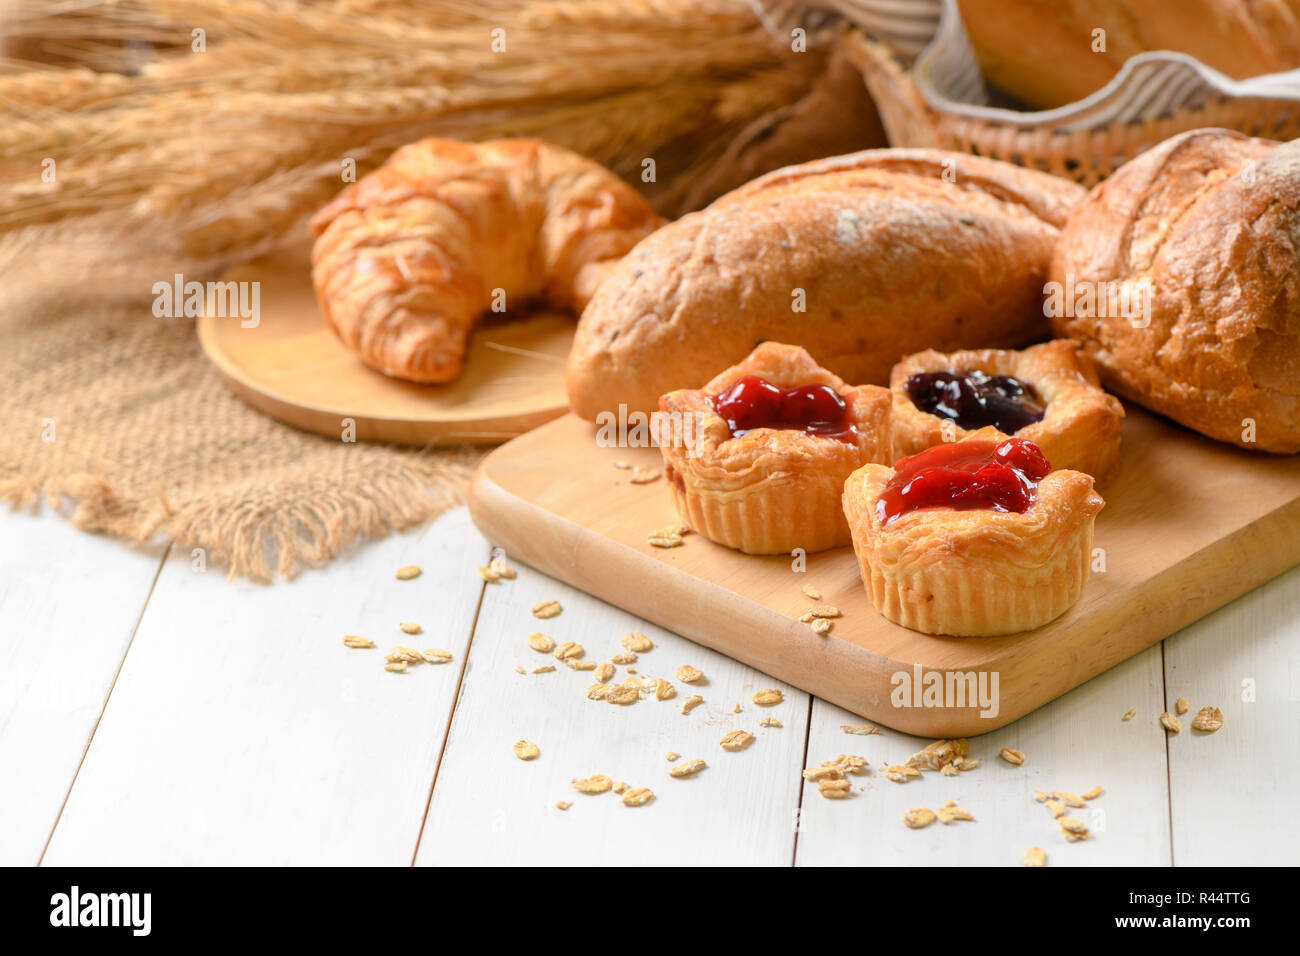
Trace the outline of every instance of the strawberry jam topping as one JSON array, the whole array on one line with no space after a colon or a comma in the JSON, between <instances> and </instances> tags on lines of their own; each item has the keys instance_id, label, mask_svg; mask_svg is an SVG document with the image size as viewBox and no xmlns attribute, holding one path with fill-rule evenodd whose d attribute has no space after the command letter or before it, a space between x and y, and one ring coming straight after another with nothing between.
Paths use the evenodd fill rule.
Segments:
<instances>
[{"instance_id":1,"label":"strawberry jam topping","mask_svg":"<svg viewBox=\"0 0 1300 956\"><path fill-rule=\"evenodd\" d=\"M1044 403L1033 385L1010 376L991 376L976 370L963 375L946 371L914 374L908 378L905 387L908 396L916 407L927 413L953 421L964 429L973 430L990 425L1007 434L1013 434L1022 428L1042 420L1045 413Z\"/></svg>"},{"instance_id":2,"label":"strawberry jam topping","mask_svg":"<svg viewBox=\"0 0 1300 956\"><path fill-rule=\"evenodd\" d=\"M1052 470L1050 464L1035 444L1026 440L1013 438L1000 442L978 439L938 445L896 462L894 475L882 491L877 504L877 514L883 526L899 515L918 509L939 507L961 510L983 509L1001 512L1025 513L1035 499L1038 482Z\"/></svg>"},{"instance_id":3,"label":"strawberry jam topping","mask_svg":"<svg viewBox=\"0 0 1300 956\"><path fill-rule=\"evenodd\" d=\"M795 429L814 435L852 442L856 436L845 402L832 388L824 385L805 385L784 389L756 376L747 376L739 379L726 390L712 399L715 410L727 423L733 438L759 428Z\"/></svg>"}]
</instances>

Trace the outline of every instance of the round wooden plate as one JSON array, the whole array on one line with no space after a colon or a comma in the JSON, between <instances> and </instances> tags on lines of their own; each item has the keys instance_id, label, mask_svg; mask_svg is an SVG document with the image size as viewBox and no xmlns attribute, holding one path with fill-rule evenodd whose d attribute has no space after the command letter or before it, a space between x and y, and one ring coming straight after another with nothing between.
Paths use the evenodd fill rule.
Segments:
<instances>
[{"instance_id":1,"label":"round wooden plate","mask_svg":"<svg viewBox=\"0 0 1300 956\"><path fill-rule=\"evenodd\" d=\"M571 316L546 312L484 320L474 333L462 377L448 385L421 385L390 378L367 367L338 340L321 315L311 282L307 247L299 247L263 257L226 273L221 282L259 282L259 317L256 326L245 328L239 316L217 316L210 309L198 319L198 332L203 349L235 391L252 406L288 424L337 438L344 432L344 419L353 419L357 439L412 444L495 444L516 436L563 414L567 409L563 370L576 325Z\"/></svg>"}]
</instances>

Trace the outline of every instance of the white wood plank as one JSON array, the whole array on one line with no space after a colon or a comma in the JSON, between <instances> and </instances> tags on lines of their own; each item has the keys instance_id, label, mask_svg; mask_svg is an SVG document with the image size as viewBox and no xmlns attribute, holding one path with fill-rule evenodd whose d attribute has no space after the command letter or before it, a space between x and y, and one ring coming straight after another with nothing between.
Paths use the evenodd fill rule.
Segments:
<instances>
[{"instance_id":1,"label":"white wood plank","mask_svg":"<svg viewBox=\"0 0 1300 956\"><path fill-rule=\"evenodd\" d=\"M855 796L838 802L821 798L814 783L805 786L796 865L1019 865L1024 850L1035 845L1045 849L1049 865L1168 865L1170 861L1165 752L1162 736L1150 730L1161 707L1161 652L1158 644L1003 729L969 739L970 753L982 761L978 768L950 778L933 771L902 785L881 776L880 766L900 764L930 741L885 730L880 736L849 736L839 727L865 722L834 706L815 700L807 757L811 767L844 753L865 756L872 767L868 775L854 779ZM1081 795L1097 784L1106 792L1085 809L1069 811L1094 831L1088 842L1066 844L1046 807L1032 800L1032 790L1061 790ZM936 811L950 798L973 813L976 822L909 830L901 823L904 810L923 806ZM1027 760L1018 768L996 757L1004 746L1024 752ZM1131 707L1138 707L1139 715L1127 723L1120 717Z\"/></svg>"},{"instance_id":2,"label":"white wood plank","mask_svg":"<svg viewBox=\"0 0 1300 956\"><path fill-rule=\"evenodd\" d=\"M807 695L522 566L517 580L488 586L416 864L605 864L622 859L637 865L790 865L792 858L799 783L809 704ZM649 698L625 707L585 698L594 676L559 665L555 672L532 675L533 668L558 662L527 647L526 637L537 631L583 645L589 658L604 662L621 650L620 639L628 631L641 631L657 645L634 664L639 676L667 678L676 686L677 697L664 702ZM571 779L599 773L654 790L654 801L631 809L614 793L583 795L571 788ZM701 757L709 766L694 778L670 778L669 750L687 760ZM747 750L733 753L722 750L718 739L733 729L749 730L757 737ZM559 617L539 621L529 614L534 602L557 598L565 608ZM767 709L752 704L751 695L766 686L784 690L785 702ZM692 686L676 680L675 669L684 663L703 669L707 682ZM517 759L510 748L520 738L538 744L542 755L529 763ZM681 715L682 700L695 693L706 699L688 715ZM759 727L765 716L781 720L780 730ZM573 804L566 812L554 807L560 799Z\"/></svg>"},{"instance_id":3,"label":"white wood plank","mask_svg":"<svg viewBox=\"0 0 1300 956\"><path fill-rule=\"evenodd\" d=\"M1174 863L1180 866L1253 865L1294 866L1300 859L1300 831L1286 823L1282 812L1300 788L1300 571L1297 567L1165 641L1166 697L1171 713L1178 696L1188 700L1191 710L1181 718L1183 730L1169 740ZM1220 707L1226 722L1212 735L1191 730L1191 718L1205 705Z\"/></svg>"},{"instance_id":4,"label":"white wood plank","mask_svg":"<svg viewBox=\"0 0 1300 956\"><path fill-rule=\"evenodd\" d=\"M55 822L145 604L165 550L163 543L135 549L117 540L83 533L57 515L17 513L0 509L0 865L35 865Z\"/></svg>"},{"instance_id":5,"label":"white wood plank","mask_svg":"<svg viewBox=\"0 0 1300 956\"><path fill-rule=\"evenodd\" d=\"M269 586L227 581L219 569L196 574L185 555L168 560L45 858L53 865L234 864L410 864L481 590L475 569L489 551L463 509L449 513L428 529L375 542L324 569ZM383 654L398 644L449 649L456 657L451 665L418 665L403 675L383 671ZM348 633L373 637L378 646L367 651L345 648L340 639ZM425 573L412 581L397 581L393 571L406 564L420 565ZM399 621L418 621L426 633L410 638L397 630Z\"/></svg>"}]
</instances>

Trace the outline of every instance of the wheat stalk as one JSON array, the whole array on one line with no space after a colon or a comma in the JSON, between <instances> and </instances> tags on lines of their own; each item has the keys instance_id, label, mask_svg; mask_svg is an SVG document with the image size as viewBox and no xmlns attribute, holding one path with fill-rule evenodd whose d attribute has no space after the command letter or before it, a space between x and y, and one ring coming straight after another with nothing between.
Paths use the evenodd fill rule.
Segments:
<instances>
[{"instance_id":1,"label":"wheat stalk","mask_svg":"<svg viewBox=\"0 0 1300 956\"><path fill-rule=\"evenodd\" d=\"M17 0L7 6L7 29L19 48L58 59L56 67L9 60L0 65L0 231L66 225L82 219L127 235L141 231L174 244L177 254L230 262L300 228L301 220L339 188L341 163L351 158L364 173L402 143L425 135L483 138L510 135L540 136L592 156L643 187L667 214L675 214L684 181L725 153L731 141L762 115L800 96L820 68L820 57L790 53L765 33L744 0L544 0L540 2L437 0L416 5L388 0L325 0L296 4L259 0L126 0L55 5ZM659 182L638 182L643 158L656 160ZM505 30L506 52L492 51L493 30ZM48 158L57 165L53 184L40 176ZM191 49L195 29L204 30L205 50Z\"/></svg>"}]
</instances>

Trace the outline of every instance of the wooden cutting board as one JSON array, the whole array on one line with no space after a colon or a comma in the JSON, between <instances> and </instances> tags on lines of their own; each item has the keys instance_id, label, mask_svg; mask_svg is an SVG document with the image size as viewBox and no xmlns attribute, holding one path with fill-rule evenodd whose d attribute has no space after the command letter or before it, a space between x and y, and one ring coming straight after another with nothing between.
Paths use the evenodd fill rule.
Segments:
<instances>
[{"instance_id":1,"label":"wooden cutting board","mask_svg":"<svg viewBox=\"0 0 1300 956\"><path fill-rule=\"evenodd\" d=\"M599 447L591 424L569 415L503 445L483 461L470 492L472 519L490 540L518 559L589 593L879 723L913 734L938 737L985 733L1011 722L1300 562L1300 458L1258 455L1221 445L1129 406L1120 474L1102 492L1108 504L1097 519L1095 546L1105 550L1105 572L1092 574L1080 602L1054 623L1019 635L991 638L934 638L893 625L875 611L863 589L850 547L808 556L806 572L795 573L790 557L749 557L691 533L681 547L661 551L646 544L646 533L678 520L664 479L635 485L616 460L659 470L658 449ZM996 706L958 705L951 693L928 707L925 682L974 674ZM844 613L826 638L796 620L811 603L800 591L807 582Z\"/></svg>"},{"instance_id":2,"label":"wooden cutting board","mask_svg":"<svg viewBox=\"0 0 1300 956\"><path fill-rule=\"evenodd\" d=\"M448 385L421 385L390 378L363 365L327 327L318 307L310 278L309 247L300 246L254 260L223 275L221 282L259 282L260 309L256 326L245 328L239 318L205 314L197 320L201 345L233 390L254 407L286 423L337 438L345 418L354 421L356 439L414 444L495 444L563 415L567 409L563 370L576 324L570 316L547 312L485 320L473 335L463 375Z\"/></svg>"}]
</instances>

